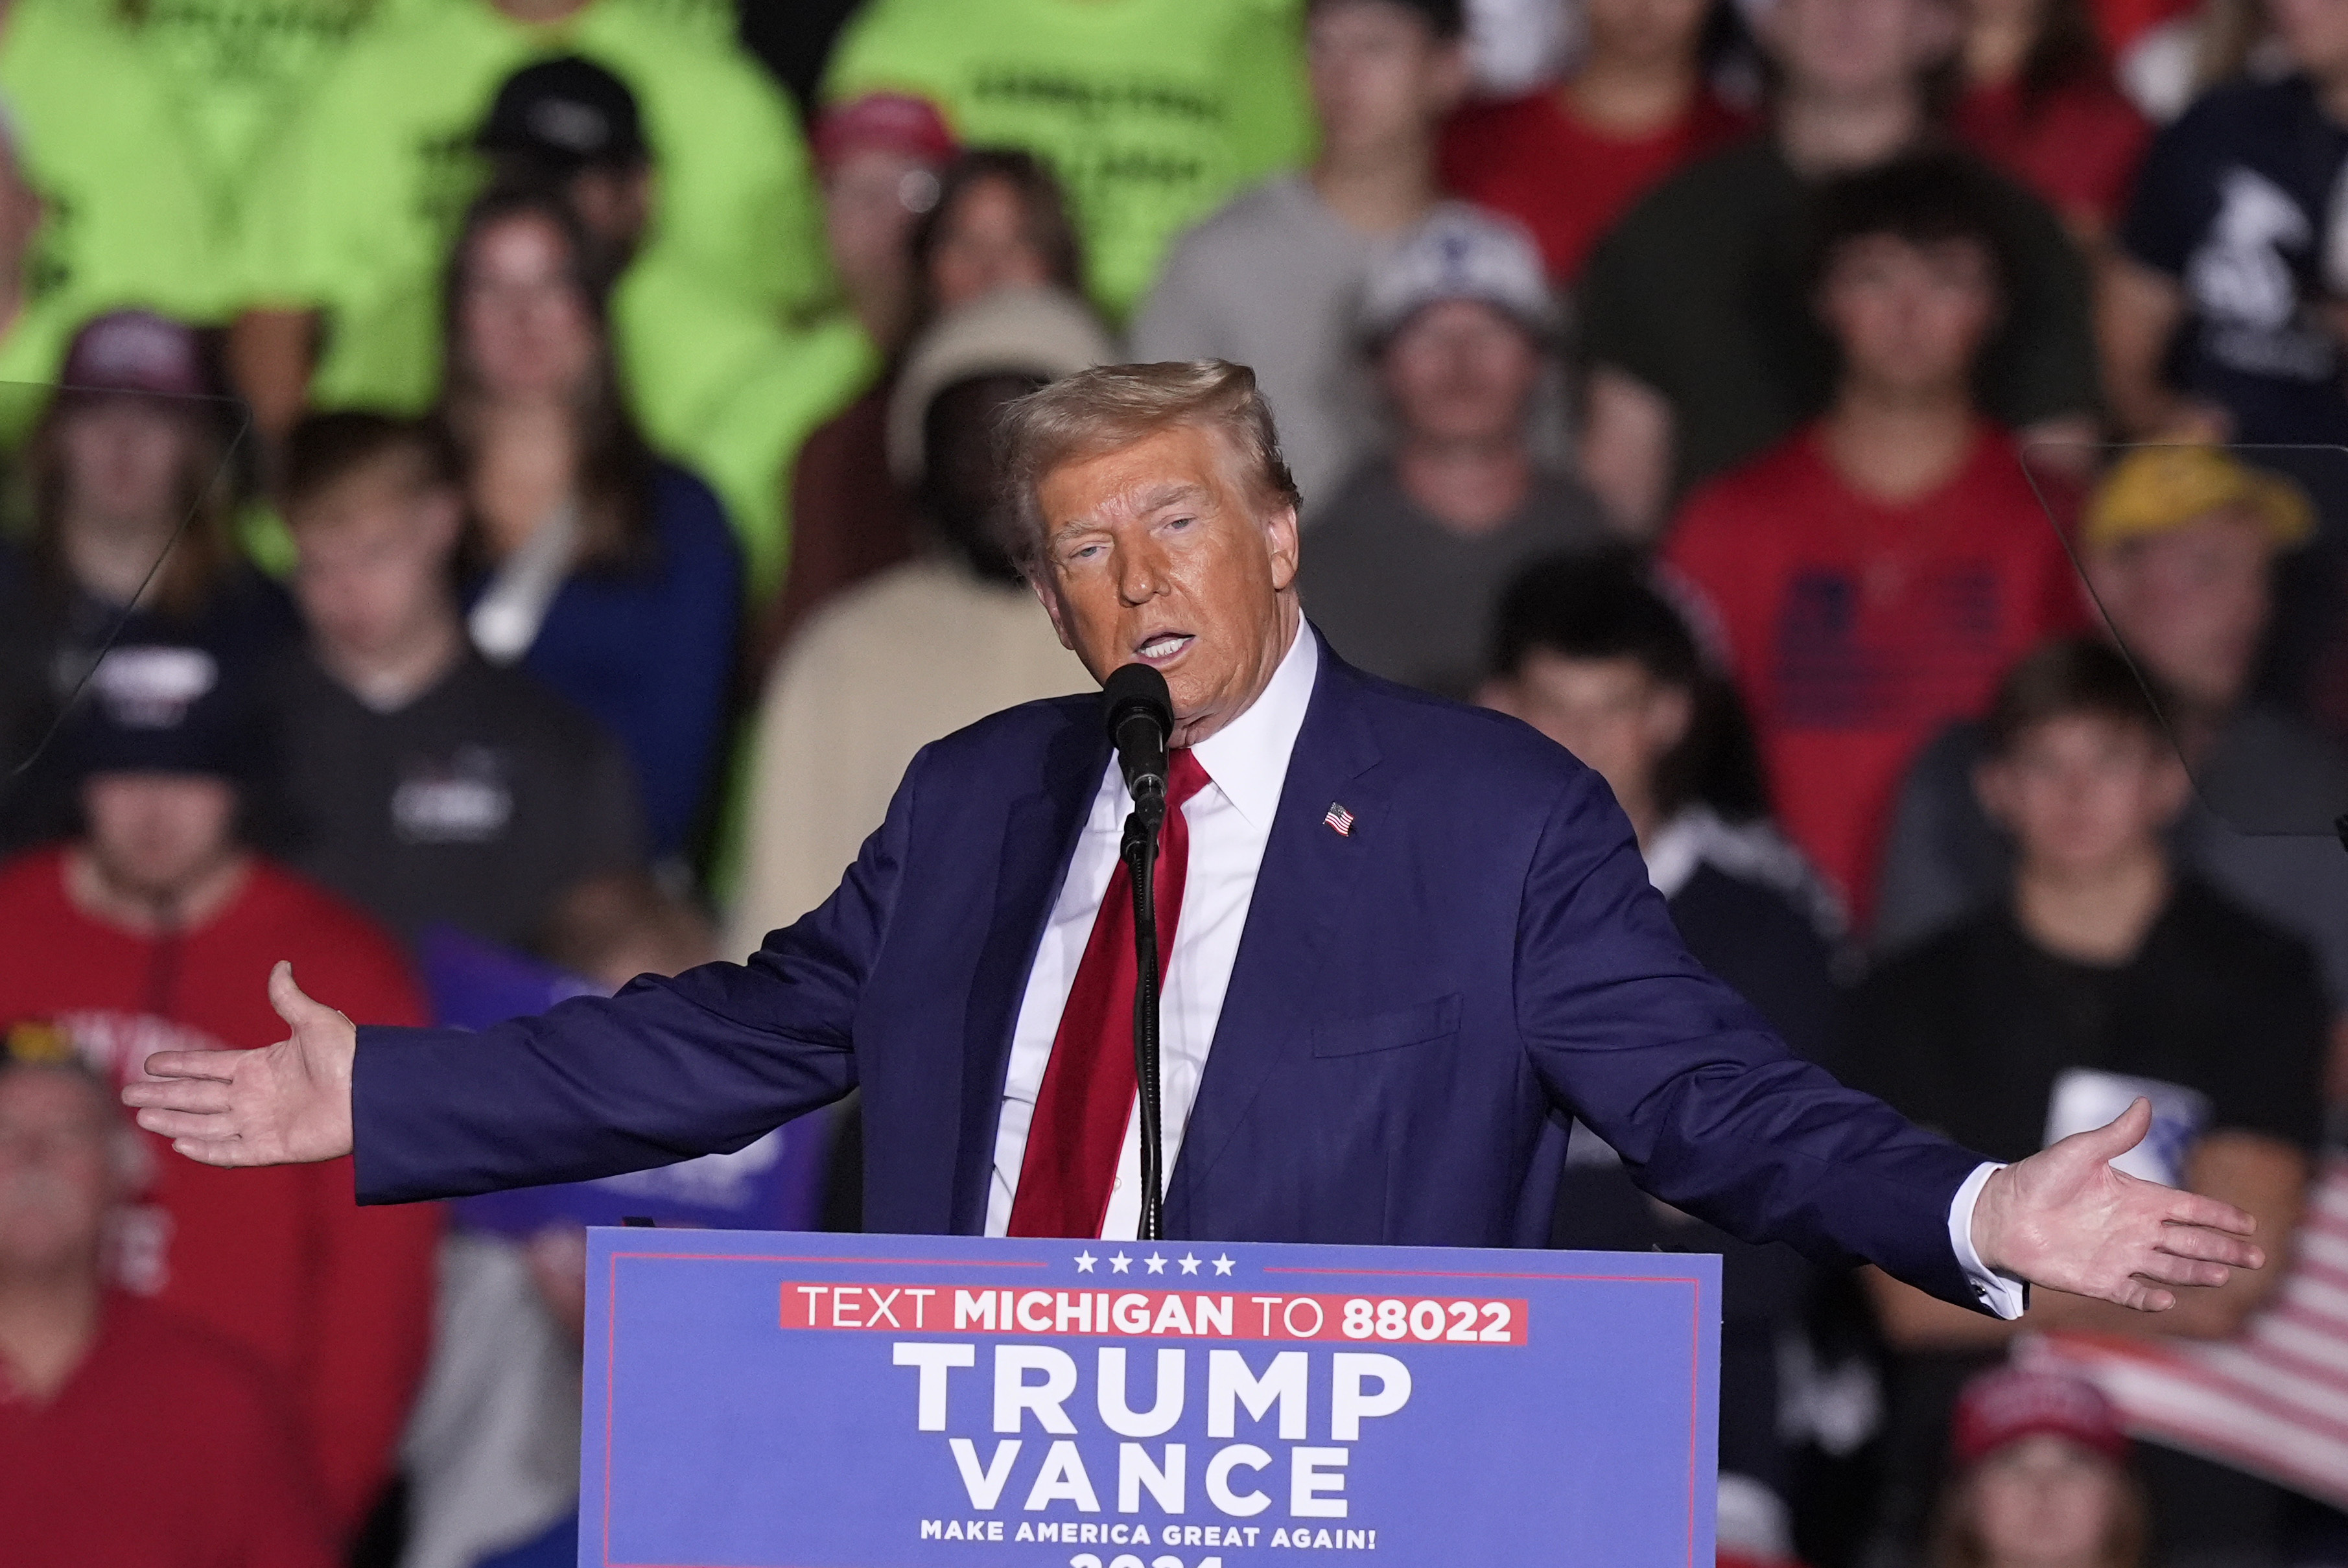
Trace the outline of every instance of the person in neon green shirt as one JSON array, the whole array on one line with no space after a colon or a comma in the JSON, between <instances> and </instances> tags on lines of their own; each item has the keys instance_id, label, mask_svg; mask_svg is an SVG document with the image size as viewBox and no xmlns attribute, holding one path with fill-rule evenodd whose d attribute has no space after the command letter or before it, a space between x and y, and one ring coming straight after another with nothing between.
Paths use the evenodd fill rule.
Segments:
<instances>
[{"instance_id":1,"label":"person in neon green shirt","mask_svg":"<svg viewBox=\"0 0 2348 1568\"><path fill-rule=\"evenodd\" d=\"M839 38L823 87L827 101L840 101L878 90L914 93L937 103L965 146L1020 146L1046 160L1069 191L1087 255L1087 286L1102 308L1121 321L1152 282L1169 241L1243 186L1303 161L1312 150L1312 122L1303 83L1296 0L874 0L870 1Z\"/></svg>"},{"instance_id":2,"label":"person in neon green shirt","mask_svg":"<svg viewBox=\"0 0 2348 1568\"><path fill-rule=\"evenodd\" d=\"M316 85L280 150L257 177L245 227L248 284L259 309L239 323L232 358L264 430L283 427L307 403L415 411L428 403L438 383L439 280L449 235L485 173L471 139L501 81L533 58L575 52L625 78L640 100L657 170L655 214L639 262L658 254L752 308L788 318L829 295L805 149L792 110L754 62L705 26L680 25L675 0L389 0L390 10L357 36Z\"/></svg>"},{"instance_id":3,"label":"person in neon green shirt","mask_svg":"<svg viewBox=\"0 0 2348 1568\"><path fill-rule=\"evenodd\" d=\"M116 305L141 305L192 323L218 322L233 308L238 294L236 268L204 201L201 179L173 121L161 84L123 28L92 0L16 0L0 25L0 89L9 98L15 157L44 212L27 272L34 301L75 300L85 316Z\"/></svg>"}]
</instances>

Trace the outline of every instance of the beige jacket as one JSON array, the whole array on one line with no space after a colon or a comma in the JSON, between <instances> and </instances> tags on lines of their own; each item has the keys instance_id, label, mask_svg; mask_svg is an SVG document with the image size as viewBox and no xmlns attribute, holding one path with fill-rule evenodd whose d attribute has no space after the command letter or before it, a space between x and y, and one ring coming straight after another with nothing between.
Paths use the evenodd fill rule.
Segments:
<instances>
[{"instance_id":1,"label":"beige jacket","mask_svg":"<svg viewBox=\"0 0 2348 1568\"><path fill-rule=\"evenodd\" d=\"M829 897L866 837L880 825L902 773L922 745L999 710L1033 699L1091 691L1097 685L1074 655L1060 646L1045 613L1028 591L984 583L944 562L919 561L893 569L850 591L815 614L778 658L761 704L749 794L746 859L727 935L727 954L739 958L757 948L767 932L790 923Z\"/></svg>"}]
</instances>

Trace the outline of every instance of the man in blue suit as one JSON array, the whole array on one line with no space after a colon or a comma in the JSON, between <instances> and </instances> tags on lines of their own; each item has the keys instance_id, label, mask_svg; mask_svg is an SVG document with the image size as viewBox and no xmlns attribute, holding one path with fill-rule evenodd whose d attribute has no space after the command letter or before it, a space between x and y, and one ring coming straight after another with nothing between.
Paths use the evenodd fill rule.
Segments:
<instances>
[{"instance_id":1,"label":"man in blue suit","mask_svg":"<svg viewBox=\"0 0 2348 1568\"><path fill-rule=\"evenodd\" d=\"M1250 372L1217 362L1086 371L1014 405L1004 429L1009 526L1059 635L1098 677L1137 658L1161 669L1174 696L1177 748L1159 884L1165 967L1165 1233L1177 1238L1532 1245L1546 1236L1568 1122L1576 1114L1612 1143L1647 1191L1744 1236L1868 1262L1943 1297L2013 1316L2029 1281L2153 1310L2262 1260L2238 1210L2113 1172L2106 1163L2146 1131L2147 1107L2008 1168L1958 1149L1790 1055L1746 1005L1688 957L1644 872L1629 827L1599 777L1515 720L1423 697L1351 669L1304 623L1296 592L1296 495ZM356 1027L275 972L271 992L293 1035L265 1051L160 1054L125 1098L189 1157L230 1166L355 1154L362 1200L398 1202L613 1174L746 1145L778 1123L862 1089L868 1222L889 1232L1133 1236L1138 1215L1129 907L1116 843L1128 799L1090 700L1063 699L1003 713L925 748L832 899L753 954L477 1033Z\"/></svg>"}]
</instances>

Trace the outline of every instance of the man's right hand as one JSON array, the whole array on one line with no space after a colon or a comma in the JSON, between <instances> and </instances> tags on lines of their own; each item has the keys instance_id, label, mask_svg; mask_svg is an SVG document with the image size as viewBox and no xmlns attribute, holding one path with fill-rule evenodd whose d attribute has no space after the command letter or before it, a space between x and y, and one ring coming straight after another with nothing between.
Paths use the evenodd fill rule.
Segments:
<instances>
[{"instance_id":1,"label":"man's right hand","mask_svg":"<svg viewBox=\"0 0 2348 1568\"><path fill-rule=\"evenodd\" d=\"M201 1162L223 1168L324 1161L352 1152L352 1078L356 1028L345 1015L307 996L294 983L290 964L280 961L268 981L271 1004L291 1029L291 1038L263 1049L157 1052L144 1063L149 1078L128 1084L121 1095L143 1129L170 1139L175 1151Z\"/></svg>"}]
</instances>

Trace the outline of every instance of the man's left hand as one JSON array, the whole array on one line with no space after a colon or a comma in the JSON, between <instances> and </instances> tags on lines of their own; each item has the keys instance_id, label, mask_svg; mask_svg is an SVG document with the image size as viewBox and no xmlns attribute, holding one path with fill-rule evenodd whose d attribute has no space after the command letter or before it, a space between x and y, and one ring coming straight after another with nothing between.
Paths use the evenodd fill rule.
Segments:
<instances>
[{"instance_id":1,"label":"man's left hand","mask_svg":"<svg viewBox=\"0 0 2348 1568\"><path fill-rule=\"evenodd\" d=\"M2040 1285L2148 1312L2166 1311L2177 1303L2171 1286L2222 1286L2234 1268L2260 1268L2266 1255L2248 1240L2256 1226L2252 1215L2215 1199L2173 1189L2113 1171L2108 1162L2139 1143L2152 1127L2151 1103L2140 1098L2111 1125L2065 1138L2041 1152L1994 1172L1982 1189L1972 1220L1974 1249L1988 1268Z\"/></svg>"}]
</instances>

